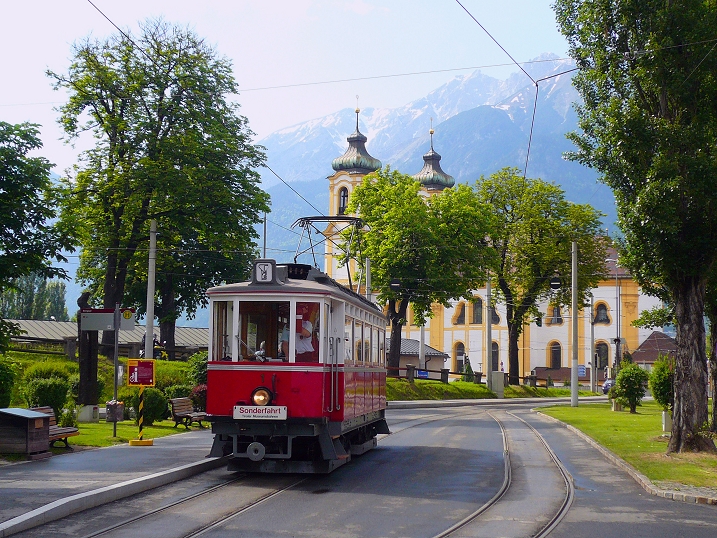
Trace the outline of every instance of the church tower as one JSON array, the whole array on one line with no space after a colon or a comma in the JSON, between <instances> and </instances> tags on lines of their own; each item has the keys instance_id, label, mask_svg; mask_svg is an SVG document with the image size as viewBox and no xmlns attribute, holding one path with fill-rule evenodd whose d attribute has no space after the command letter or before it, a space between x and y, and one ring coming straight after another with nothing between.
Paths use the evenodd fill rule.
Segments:
<instances>
[{"instance_id":1,"label":"church tower","mask_svg":"<svg viewBox=\"0 0 717 538\"><path fill-rule=\"evenodd\" d=\"M430 151L423 156L424 165L420 172L412 176L419 181L429 195L445 189L454 186L455 182L454 178L443 171L440 165L441 155L436 152L433 147L433 137L434 131L432 127L429 132L430 136Z\"/></svg>"},{"instance_id":2,"label":"church tower","mask_svg":"<svg viewBox=\"0 0 717 538\"><path fill-rule=\"evenodd\" d=\"M349 198L354 189L362 180L364 176L381 168L383 164L369 154L365 146L367 139L359 130L359 118L360 109L355 109L356 117L356 130L347 139L349 146L343 155L333 160L332 167L335 173L328 177L329 183L329 216L345 216ZM348 273L344 267L338 268L338 259L336 255L339 251L336 245L327 240L325 254L325 272L337 281L344 283L348 282ZM324 235L328 237L338 232L344 225L340 222L330 222ZM351 274L355 275L355 268L351 267Z\"/></svg>"}]
</instances>

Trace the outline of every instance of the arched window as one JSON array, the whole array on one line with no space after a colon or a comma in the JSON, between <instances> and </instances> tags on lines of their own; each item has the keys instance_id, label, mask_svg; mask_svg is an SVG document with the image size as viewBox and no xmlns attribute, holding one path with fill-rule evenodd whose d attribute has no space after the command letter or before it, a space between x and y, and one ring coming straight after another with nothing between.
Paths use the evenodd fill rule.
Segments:
<instances>
[{"instance_id":1,"label":"arched window","mask_svg":"<svg viewBox=\"0 0 717 538\"><path fill-rule=\"evenodd\" d=\"M345 214L348 203L348 190L346 187L342 187L339 191L339 199L338 214L341 215Z\"/></svg>"},{"instance_id":2,"label":"arched window","mask_svg":"<svg viewBox=\"0 0 717 538\"><path fill-rule=\"evenodd\" d=\"M461 302L456 307L456 314L453 323L455 325L465 325L465 304Z\"/></svg>"},{"instance_id":3,"label":"arched window","mask_svg":"<svg viewBox=\"0 0 717 538\"><path fill-rule=\"evenodd\" d=\"M549 311L549 315L546 322L550 325L559 325L563 323L563 319L561 314L561 310L559 305L553 305Z\"/></svg>"},{"instance_id":4,"label":"arched window","mask_svg":"<svg viewBox=\"0 0 717 538\"><path fill-rule=\"evenodd\" d=\"M459 342L455 345L454 351L455 355L456 372L463 372L464 367L465 347L463 343Z\"/></svg>"},{"instance_id":5,"label":"arched window","mask_svg":"<svg viewBox=\"0 0 717 538\"><path fill-rule=\"evenodd\" d=\"M492 342L492 371L499 371L499 348L498 343L494 342Z\"/></svg>"},{"instance_id":6,"label":"arched window","mask_svg":"<svg viewBox=\"0 0 717 538\"><path fill-rule=\"evenodd\" d=\"M555 369L561 368L562 364L562 349L560 343L556 342L553 342L550 347L550 368Z\"/></svg>"},{"instance_id":7,"label":"arched window","mask_svg":"<svg viewBox=\"0 0 717 538\"><path fill-rule=\"evenodd\" d=\"M596 308L594 322L596 324L610 324L610 321L607 310L607 307L605 303L597 303Z\"/></svg>"},{"instance_id":8,"label":"arched window","mask_svg":"<svg viewBox=\"0 0 717 538\"><path fill-rule=\"evenodd\" d=\"M500 317L495 308L496 307L491 307L491 319L492 325L499 325L500 323Z\"/></svg>"},{"instance_id":9,"label":"arched window","mask_svg":"<svg viewBox=\"0 0 717 538\"><path fill-rule=\"evenodd\" d=\"M483 300L479 297L474 297L472 308L472 317L471 324L483 324Z\"/></svg>"},{"instance_id":10,"label":"arched window","mask_svg":"<svg viewBox=\"0 0 717 538\"><path fill-rule=\"evenodd\" d=\"M596 344L596 366L597 370L603 370L608 366L609 348L608 344L604 342L600 342Z\"/></svg>"}]
</instances>

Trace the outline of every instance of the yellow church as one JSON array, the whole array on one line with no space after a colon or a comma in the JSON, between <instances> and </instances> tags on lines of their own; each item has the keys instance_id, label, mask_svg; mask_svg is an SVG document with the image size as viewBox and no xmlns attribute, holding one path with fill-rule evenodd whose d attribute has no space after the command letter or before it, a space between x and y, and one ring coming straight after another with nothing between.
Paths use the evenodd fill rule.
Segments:
<instances>
[{"instance_id":1,"label":"yellow church","mask_svg":"<svg viewBox=\"0 0 717 538\"><path fill-rule=\"evenodd\" d=\"M415 364L417 368L432 370L431 378L440 377L434 372L446 368L452 372L461 372L468 359L474 372L487 372L489 359L492 371L508 371L508 328L505 322L505 308L498 302L489 317L486 288L474 290L472 299L456 301L449 308L434 304L432 317L423 328L411 324L412 317L409 306L408 323L403 329L402 338L417 340L448 355L445 364ZM637 284L619 264L614 250L606 261L609 277L592 290L593 300L592 309L583 309L578 314L578 363L581 383L589 383L591 367L596 366L595 379L602 379L606 367L613 367L616 355L635 350L653 331L634 327L630 324L644 311L662 305L658 299L642 294ZM569 379L573 337L570 311L544 302L539 305L543 321L542 326L531 323L525 327L519 342L519 377L523 377L549 369L553 380ZM333 174L329 176L329 216L345 215L349 197L364 176L381 168L383 164L368 153L366 146L367 138L359 130L359 109L356 109L356 131L347 137L348 146L344 154L332 161ZM427 195L454 186L455 180L443 171L440 164L441 156L433 149L433 132L431 128L431 145L424 157L424 167L413 176L421 183ZM348 284L348 268L340 267L337 247L328 240L325 244L325 272L341 283ZM491 317L491 344L487 344L487 324ZM329 224L326 235L333 233L340 224ZM356 275L355 266L350 266L351 275Z\"/></svg>"}]
</instances>

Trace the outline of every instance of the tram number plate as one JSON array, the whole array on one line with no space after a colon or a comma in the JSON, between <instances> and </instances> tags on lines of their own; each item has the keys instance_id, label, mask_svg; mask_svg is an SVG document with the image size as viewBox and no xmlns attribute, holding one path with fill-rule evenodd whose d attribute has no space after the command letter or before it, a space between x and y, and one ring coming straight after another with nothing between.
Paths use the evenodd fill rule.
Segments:
<instances>
[{"instance_id":1,"label":"tram number plate","mask_svg":"<svg viewBox=\"0 0 717 538\"><path fill-rule=\"evenodd\" d=\"M233 419L253 419L276 420L287 420L287 406L234 406L233 411Z\"/></svg>"}]
</instances>

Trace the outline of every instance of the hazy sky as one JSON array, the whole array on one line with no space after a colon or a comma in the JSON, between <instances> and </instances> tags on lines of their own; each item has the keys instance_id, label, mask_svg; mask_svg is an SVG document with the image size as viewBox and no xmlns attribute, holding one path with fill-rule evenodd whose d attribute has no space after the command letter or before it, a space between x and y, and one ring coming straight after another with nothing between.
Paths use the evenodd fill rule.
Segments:
<instances>
[{"instance_id":1,"label":"hazy sky","mask_svg":"<svg viewBox=\"0 0 717 538\"><path fill-rule=\"evenodd\" d=\"M95 5L120 28L136 32L138 22L159 15L169 22L188 26L232 61L241 93L233 98L240 103L258 140L276 130L348 107L354 108L359 94L359 107L396 107L422 96L453 77L471 72L458 68L479 67L488 75L503 78L516 67L488 67L511 61L454 0L197 0L92 0ZM102 39L117 31L87 0L25 0L0 4L0 68L0 120L12 123L27 121L41 124L44 147L41 154L55 164L58 173L74 163L78 151L92 144L91 138L81 141L74 149L62 142L54 108L64 102L65 94L52 90L46 69L65 73L70 61L72 43L89 35ZM557 31L549 0L462 0L463 5L517 61L527 61L547 51L565 57L568 44ZM441 70L443 72L405 76L392 75ZM358 78L368 79L325 84L314 83ZM277 86L293 86L284 88L262 89Z\"/></svg>"}]
</instances>

